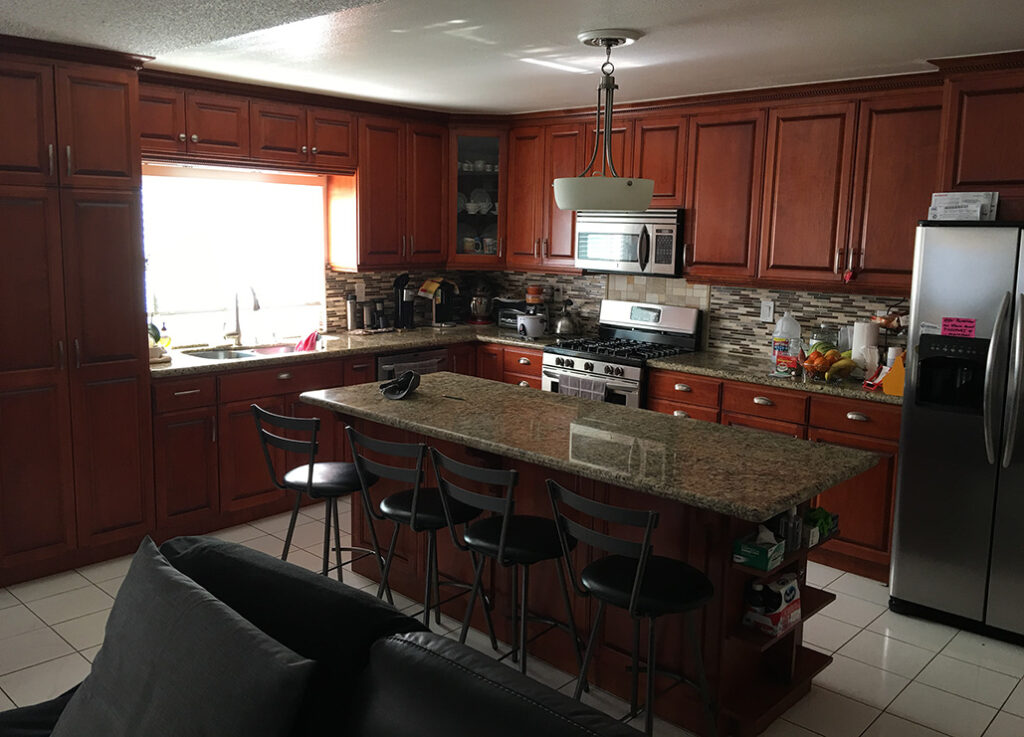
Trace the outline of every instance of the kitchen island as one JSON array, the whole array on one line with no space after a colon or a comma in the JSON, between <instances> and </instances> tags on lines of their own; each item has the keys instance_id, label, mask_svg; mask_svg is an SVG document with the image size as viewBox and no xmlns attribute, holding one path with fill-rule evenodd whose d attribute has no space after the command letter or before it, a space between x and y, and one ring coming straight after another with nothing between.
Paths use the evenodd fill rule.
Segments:
<instances>
[{"instance_id":1,"label":"kitchen island","mask_svg":"<svg viewBox=\"0 0 1024 737\"><path fill-rule=\"evenodd\" d=\"M516 468L519 472L516 512L551 515L543 480L549 477L578 492L612 504L658 510L662 519L654 538L655 552L684 560L705 572L715 585L716 595L698 619L707 672L720 706L720 734L755 735L810 688L810 681L832 658L802 646L802 625L797 624L771 638L741 626L745 587L753 580L771 581L784 571L799 575L804 620L832 601L833 595L804 585L806 549L788 553L781 566L768 574L732 562L732 541L755 531L758 524L795 506L803 507L818 494L875 466L874 453L803 441L745 428L719 426L555 394L525 391L514 386L468 376L442 373L423 376L421 386L405 401L383 399L374 383L302 393L303 401L332 411L369 435L393 440L426 442L468 463ZM613 610L606 619L591 676L598 685L621 695L628 694L628 662L632 641L628 615ZM395 589L418 597L425 563L424 542L404 528L391 580ZM682 617L668 617L659 624L660 664L671 671L694 677L693 661L684 642ZM703 728L697 695L680 686L657 699L655 713L697 732ZM538 656L571 673L576 669L568 639L558 630L539 637L530 647ZM554 571L541 565L531 579L531 600L542 615L560 616ZM442 534L445 546L438 556L441 574L467 581L470 562ZM487 584L501 614L506 614L512 600L508 571L497 568ZM354 545L367 544L369 537L360 499L353 503ZM578 598L573 606L579 631L589 630L592 602ZM382 481L372 488L373 503L394 490ZM511 640L507 617L495 617L499 636ZM462 614L463 600L454 600L445 609L456 618ZM372 563L356 568L366 575L377 575ZM577 549L577 563L585 565L587 552ZM658 691L673 684L666 676Z\"/></svg>"}]
</instances>

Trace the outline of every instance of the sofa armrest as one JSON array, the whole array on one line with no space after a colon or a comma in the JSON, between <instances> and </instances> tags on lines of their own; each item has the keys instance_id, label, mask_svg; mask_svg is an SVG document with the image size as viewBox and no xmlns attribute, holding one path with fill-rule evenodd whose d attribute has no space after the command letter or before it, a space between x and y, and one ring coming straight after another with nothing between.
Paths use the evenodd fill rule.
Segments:
<instances>
[{"instance_id":1,"label":"sofa armrest","mask_svg":"<svg viewBox=\"0 0 1024 737\"><path fill-rule=\"evenodd\" d=\"M49 737L61 714L79 686L76 686L63 694L51 700L28 706L0 712L0 737Z\"/></svg>"}]
</instances>

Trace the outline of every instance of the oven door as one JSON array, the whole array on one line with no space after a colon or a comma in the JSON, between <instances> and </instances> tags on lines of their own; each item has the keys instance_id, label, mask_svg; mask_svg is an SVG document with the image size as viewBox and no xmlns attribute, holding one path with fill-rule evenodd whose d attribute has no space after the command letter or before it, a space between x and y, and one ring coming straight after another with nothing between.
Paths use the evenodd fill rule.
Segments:
<instances>
[{"instance_id":1,"label":"oven door","mask_svg":"<svg viewBox=\"0 0 1024 737\"><path fill-rule=\"evenodd\" d=\"M545 367L542 372L542 390L574 396L579 396L633 408L640 408L640 385L618 379L605 379L581 372ZM579 388L579 380L597 382L598 387L603 385L603 396L595 396L591 388ZM564 385L572 385L568 390Z\"/></svg>"}]
</instances>

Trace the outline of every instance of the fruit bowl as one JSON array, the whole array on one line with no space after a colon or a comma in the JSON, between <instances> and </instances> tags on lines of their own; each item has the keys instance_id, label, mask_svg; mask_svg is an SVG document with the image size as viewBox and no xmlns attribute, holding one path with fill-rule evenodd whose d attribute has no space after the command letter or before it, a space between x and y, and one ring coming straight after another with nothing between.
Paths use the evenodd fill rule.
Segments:
<instances>
[{"instance_id":1,"label":"fruit bowl","mask_svg":"<svg viewBox=\"0 0 1024 737\"><path fill-rule=\"evenodd\" d=\"M844 353L835 348L830 348L824 353L818 350L812 350L803 363L806 378L815 381L834 383L839 381L848 376L855 365L849 356L849 352Z\"/></svg>"}]
</instances>

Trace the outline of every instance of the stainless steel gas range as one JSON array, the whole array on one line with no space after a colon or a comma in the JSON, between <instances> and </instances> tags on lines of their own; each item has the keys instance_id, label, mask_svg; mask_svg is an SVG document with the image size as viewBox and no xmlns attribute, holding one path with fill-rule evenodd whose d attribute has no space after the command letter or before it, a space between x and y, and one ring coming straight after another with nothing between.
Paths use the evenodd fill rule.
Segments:
<instances>
[{"instance_id":1,"label":"stainless steel gas range","mask_svg":"<svg viewBox=\"0 0 1024 737\"><path fill-rule=\"evenodd\" d=\"M643 392L646 360L693 351L698 346L700 318L698 309L694 308L610 300L602 300L597 337L561 340L555 345L544 348L542 362L542 390L594 399L636 408L643 406Z\"/></svg>"}]
</instances>

